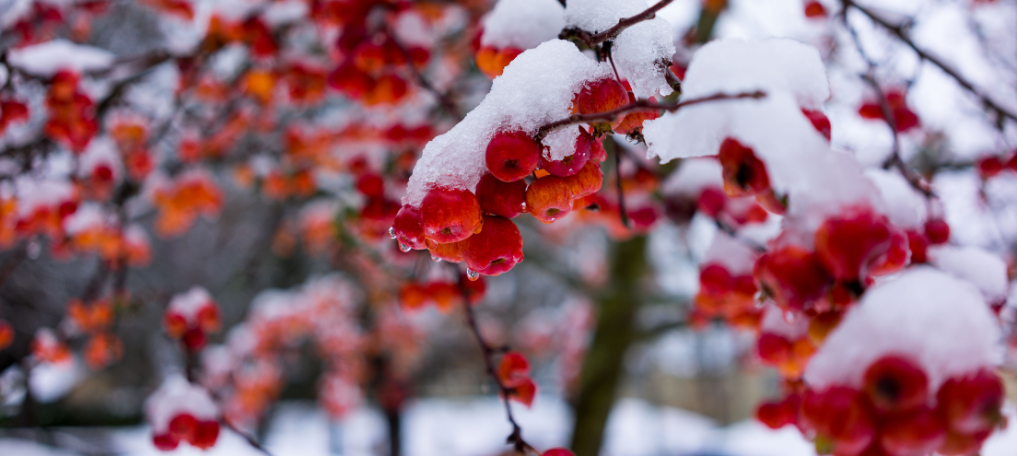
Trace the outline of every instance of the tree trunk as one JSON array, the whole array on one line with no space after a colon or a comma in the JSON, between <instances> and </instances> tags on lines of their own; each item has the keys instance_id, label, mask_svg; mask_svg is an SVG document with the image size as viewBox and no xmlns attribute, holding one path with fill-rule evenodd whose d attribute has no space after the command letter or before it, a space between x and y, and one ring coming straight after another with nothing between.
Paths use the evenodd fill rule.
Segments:
<instances>
[{"instance_id":1,"label":"tree trunk","mask_svg":"<svg viewBox=\"0 0 1017 456\"><path fill-rule=\"evenodd\" d=\"M597 456L600 450L608 416L616 398L618 386L624 375L624 355L637 336L634 324L635 316L642 300L641 280L643 280L647 269L645 258L646 238L641 236L616 244L610 273L611 281L598 304L597 324L592 342L587 352L580 376L580 388L573 402L575 417L571 448L577 456Z\"/></svg>"}]
</instances>

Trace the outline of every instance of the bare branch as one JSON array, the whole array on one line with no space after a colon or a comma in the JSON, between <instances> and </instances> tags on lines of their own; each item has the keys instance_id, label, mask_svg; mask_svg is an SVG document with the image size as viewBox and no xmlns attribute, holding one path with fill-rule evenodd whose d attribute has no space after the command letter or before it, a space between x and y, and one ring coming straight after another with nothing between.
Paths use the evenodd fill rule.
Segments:
<instances>
[{"instance_id":1,"label":"bare branch","mask_svg":"<svg viewBox=\"0 0 1017 456\"><path fill-rule=\"evenodd\" d=\"M574 37L584 42L587 46L592 47L606 41L613 40L622 32L628 28L641 22L655 18L656 13L674 1L672 0L662 0L640 13L630 17L620 19L617 24L608 29L601 32L592 34L589 32L576 28L564 30L559 37L566 39Z\"/></svg>"}]
</instances>

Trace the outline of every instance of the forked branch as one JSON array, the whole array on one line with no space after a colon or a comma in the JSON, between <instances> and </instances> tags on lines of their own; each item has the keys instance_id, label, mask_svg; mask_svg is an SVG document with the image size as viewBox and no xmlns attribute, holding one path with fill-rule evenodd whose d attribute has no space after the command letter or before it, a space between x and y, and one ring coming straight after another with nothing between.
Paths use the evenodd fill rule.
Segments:
<instances>
[{"instance_id":1,"label":"forked branch","mask_svg":"<svg viewBox=\"0 0 1017 456\"><path fill-rule=\"evenodd\" d=\"M623 31L632 26L641 22L655 18L656 13L674 1L672 0L662 0L656 4L637 14L630 17L619 19L618 23L608 29L598 33L591 33L581 29L573 28L564 30L560 36L565 39L574 37L584 42L587 46L592 47L609 40L614 40Z\"/></svg>"}]
</instances>

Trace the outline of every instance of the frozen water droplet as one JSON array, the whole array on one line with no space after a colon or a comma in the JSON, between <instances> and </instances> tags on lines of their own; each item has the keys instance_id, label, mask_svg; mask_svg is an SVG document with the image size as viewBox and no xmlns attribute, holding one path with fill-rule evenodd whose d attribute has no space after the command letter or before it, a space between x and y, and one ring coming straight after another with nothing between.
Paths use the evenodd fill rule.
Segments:
<instances>
[{"instance_id":1,"label":"frozen water droplet","mask_svg":"<svg viewBox=\"0 0 1017 456\"><path fill-rule=\"evenodd\" d=\"M479 279L480 275L479 273L471 269L467 268L466 272L467 276L471 281L475 281Z\"/></svg>"},{"instance_id":2,"label":"frozen water droplet","mask_svg":"<svg viewBox=\"0 0 1017 456\"><path fill-rule=\"evenodd\" d=\"M41 253L41 244L37 241L33 240L27 245L26 252L28 257L33 260L37 259Z\"/></svg>"},{"instance_id":3,"label":"frozen water droplet","mask_svg":"<svg viewBox=\"0 0 1017 456\"><path fill-rule=\"evenodd\" d=\"M442 259L438 257L432 255L431 258L435 263L439 263L442 262Z\"/></svg>"},{"instance_id":4,"label":"frozen water droplet","mask_svg":"<svg viewBox=\"0 0 1017 456\"><path fill-rule=\"evenodd\" d=\"M794 323L796 319L796 316L794 312L790 311L785 311L783 316L785 321L790 324Z\"/></svg>"},{"instance_id":5,"label":"frozen water droplet","mask_svg":"<svg viewBox=\"0 0 1017 456\"><path fill-rule=\"evenodd\" d=\"M521 212L526 212L527 208L527 206L526 202L522 202L520 208L521 206Z\"/></svg>"},{"instance_id":6,"label":"frozen water droplet","mask_svg":"<svg viewBox=\"0 0 1017 456\"><path fill-rule=\"evenodd\" d=\"M394 227L390 227L388 231L389 237L394 240L397 238Z\"/></svg>"},{"instance_id":7,"label":"frozen water droplet","mask_svg":"<svg viewBox=\"0 0 1017 456\"><path fill-rule=\"evenodd\" d=\"M412 249L411 246L408 245L401 242L399 244L399 248L403 253L408 252Z\"/></svg>"}]
</instances>

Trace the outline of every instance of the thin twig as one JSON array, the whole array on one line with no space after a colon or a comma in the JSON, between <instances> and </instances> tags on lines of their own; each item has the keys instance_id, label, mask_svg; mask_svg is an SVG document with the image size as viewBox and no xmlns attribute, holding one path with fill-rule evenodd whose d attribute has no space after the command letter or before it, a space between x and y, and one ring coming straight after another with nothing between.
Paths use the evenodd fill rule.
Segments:
<instances>
[{"instance_id":1,"label":"thin twig","mask_svg":"<svg viewBox=\"0 0 1017 456\"><path fill-rule=\"evenodd\" d=\"M621 33L628 28L641 22L655 18L655 14L662 9L670 4L674 0L663 0L640 13L630 17L620 19L617 24L602 32L591 34L591 33L580 29L574 28L564 30L560 36L566 39L572 37L577 38L584 42L587 46L592 47L606 41L613 40Z\"/></svg>"},{"instance_id":2,"label":"thin twig","mask_svg":"<svg viewBox=\"0 0 1017 456\"><path fill-rule=\"evenodd\" d=\"M664 105L646 100L638 100L610 111L590 114L573 114L567 118L552 122L539 128L535 136L538 142L551 132L571 125L615 120L618 117L635 111L656 110L661 110L669 112L674 112L684 107L707 102L743 99L761 99L767 95L761 91L734 94L726 94L722 93L689 100L674 104Z\"/></svg>"},{"instance_id":3,"label":"thin twig","mask_svg":"<svg viewBox=\"0 0 1017 456\"><path fill-rule=\"evenodd\" d=\"M524 456L528 450L539 456L540 452L522 438L522 429L516 421L513 414L510 403L510 396L513 390L504 385L498 375L493 360L493 356L502 351L491 346L483 337L480 331L465 284L463 275L459 273L458 267L452 265L458 278L458 284L463 301L464 310L469 328L482 352L488 376L495 382L505 406L507 418L513 429L506 442L512 444L516 452Z\"/></svg>"},{"instance_id":4,"label":"thin twig","mask_svg":"<svg viewBox=\"0 0 1017 456\"><path fill-rule=\"evenodd\" d=\"M868 17L875 23L879 25L896 36L922 59L933 64L950 76L960 85L980 99L984 105L996 112L998 115L1007 117L1017 122L1017 114L1002 106L985 94L953 68L936 56L918 46L910 37L905 27L901 25L892 23L886 19L881 17L873 11L857 4L852 0L842 0L845 10L850 7L854 8Z\"/></svg>"},{"instance_id":5,"label":"thin twig","mask_svg":"<svg viewBox=\"0 0 1017 456\"><path fill-rule=\"evenodd\" d=\"M267 456L274 456L264 446L253 437L240 430L227 419L223 418L221 422L224 426L242 438L251 446Z\"/></svg>"}]
</instances>

